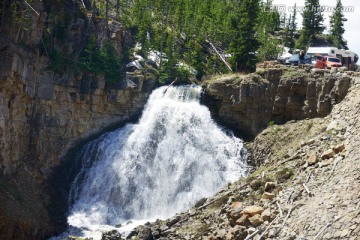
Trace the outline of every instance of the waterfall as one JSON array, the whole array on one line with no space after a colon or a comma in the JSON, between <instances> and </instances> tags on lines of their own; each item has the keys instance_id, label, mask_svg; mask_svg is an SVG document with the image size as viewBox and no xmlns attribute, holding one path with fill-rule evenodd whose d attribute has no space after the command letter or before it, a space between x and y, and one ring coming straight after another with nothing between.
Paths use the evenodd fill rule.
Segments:
<instances>
[{"instance_id":1,"label":"waterfall","mask_svg":"<svg viewBox=\"0 0 360 240\"><path fill-rule=\"evenodd\" d=\"M176 87L162 87L153 91L137 124L129 124L122 128L105 134L84 146L78 154L81 162L82 167L73 184L69 196L69 201L71 205L68 219L69 225L88 228L92 225L113 225L134 219L152 219L169 217L194 205L200 198L210 196L215 193L229 182L233 182L245 174L245 163L246 151L243 147L242 141L220 127L212 120L208 109L200 103L201 87L192 85Z\"/></svg>"}]
</instances>

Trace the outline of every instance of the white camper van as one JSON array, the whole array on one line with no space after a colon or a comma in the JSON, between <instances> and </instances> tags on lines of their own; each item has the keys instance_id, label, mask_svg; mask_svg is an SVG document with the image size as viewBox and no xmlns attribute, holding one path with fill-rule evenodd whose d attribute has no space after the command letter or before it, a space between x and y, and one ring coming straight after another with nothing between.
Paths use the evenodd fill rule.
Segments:
<instances>
[{"instance_id":1,"label":"white camper van","mask_svg":"<svg viewBox=\"0 0 360 240\"><path fill-rule=\"evenodd\" d=\"M338 49L334 47L309 47L307 53L315 62L315 55L318 55L335 57L339 58L344 66L354 66L354 65L358 60L359 59L358 55L351 51L350 50Z\"/></svg>"}]
</instances>

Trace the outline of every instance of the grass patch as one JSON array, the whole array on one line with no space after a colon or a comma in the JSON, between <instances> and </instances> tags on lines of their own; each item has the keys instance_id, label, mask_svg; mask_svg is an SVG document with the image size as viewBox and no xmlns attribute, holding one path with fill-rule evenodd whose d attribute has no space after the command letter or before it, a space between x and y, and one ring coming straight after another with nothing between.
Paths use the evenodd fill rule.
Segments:
<instances>
[{"instance_id":1,"label":"grass patch","mask_svg":"<svg viewBox=\"0 0 360 240\"><path fill-rule=\"evenodd\" d=\"M215 204L212 204L212 207L215 208L221 207L222 205L226 204L229 199L229 196L228 195L224 195L222 196L213 203Z\"/></svg>"},{"instance_id":2,"label":"grass patch","mask_svg":"<svg viewBox=\"0 0 360 240\"><path fill-rule=\"evenodd\" d=\"M197 229L195 237L197 239L201 239L205 234L206 233L208 232L210 227L211 227L211 224L204 224L202 225Z\"/></svg>"},{"instance_id":3,"label":"grass patch","mask_svg":"<svg viewBox=\"0 0 360 240\"><path fill-rule=\"evenodd\" d=\"M276 178L279 183L283 183L284 182L293 176L294 176L294 171L293 169L288 167L285 167L277 172L276 173Z\"/></svg>"}]
</instances>

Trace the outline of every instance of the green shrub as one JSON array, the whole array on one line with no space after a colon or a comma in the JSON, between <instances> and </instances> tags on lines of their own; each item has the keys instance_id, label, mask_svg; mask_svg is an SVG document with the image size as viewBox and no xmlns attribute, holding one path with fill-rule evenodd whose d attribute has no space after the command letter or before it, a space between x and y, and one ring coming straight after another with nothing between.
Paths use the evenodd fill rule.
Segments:
<instances>
[{"instance_id":1,"label":"green shrub","mask_svg":"<svg viewBox=\"0 0 360 240\"><path fill-rule=\"evenodd\" d=\"M268 123L268 127L276 125L277 124L273 121L271 121Z\"/></svg>"},{"instance_id":2,"label":"green shrub","mask_svg":"<svg viewBox=\"0 0 360 240\"><path fill-rule=\"evenodd\" d=\"M113 44L110 40L105 42L104 47L100 48L97 43L96 36L94 35L90 35L84 50L83 51L79 60L79 64L81 68L96 75L100 74L105 76L105 80L110 83L116 83L122 81L125 77L125 69L122 62L120 57L116 54L116 50Z\"/></svg>"}]
</instances>

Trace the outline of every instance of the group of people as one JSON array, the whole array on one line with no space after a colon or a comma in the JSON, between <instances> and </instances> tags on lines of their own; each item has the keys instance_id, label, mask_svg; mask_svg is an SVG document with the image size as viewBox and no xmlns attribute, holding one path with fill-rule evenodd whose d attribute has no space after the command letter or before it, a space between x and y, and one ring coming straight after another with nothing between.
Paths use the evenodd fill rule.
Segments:
<instances>
[{"instance_id":1,"label":"group of people","mask_svg":"<svg viewBox=\"0 0 360 240\"><path fill-rule=\"evenodd\" d=\"M324 56L320 55L316 55L316 62L314 67L317 68L324 69L326 66L326 58ZM302 49L299 53L299 64L304 64L305 62L305 53Z\"/></svg>"}]
</instances>

